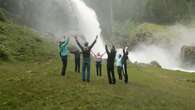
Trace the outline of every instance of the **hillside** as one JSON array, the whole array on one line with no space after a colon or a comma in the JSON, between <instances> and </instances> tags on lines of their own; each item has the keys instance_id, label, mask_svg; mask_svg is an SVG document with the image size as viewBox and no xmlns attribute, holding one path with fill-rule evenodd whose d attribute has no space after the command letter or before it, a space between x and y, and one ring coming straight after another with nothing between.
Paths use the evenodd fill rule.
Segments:
<instances>
[{"instance_id":1,"label":"hillside","mask_svg":"<svg viewBox=\"0 0 195 110\"><path fill-rule=\"evenodd\" d=\"M0 61L5 60L3 61L14 60L22 60L22 61L35 59L40 56L46 56L51 55L52 51L55 51L55 48L51 48L52 45L53 47L53 43L47 39L39 36L41 36L41 34L34 32L30 29L26 27L19 26L15 24L11 23L4 22L0 22Z\"/></svg>"}]
</instances>

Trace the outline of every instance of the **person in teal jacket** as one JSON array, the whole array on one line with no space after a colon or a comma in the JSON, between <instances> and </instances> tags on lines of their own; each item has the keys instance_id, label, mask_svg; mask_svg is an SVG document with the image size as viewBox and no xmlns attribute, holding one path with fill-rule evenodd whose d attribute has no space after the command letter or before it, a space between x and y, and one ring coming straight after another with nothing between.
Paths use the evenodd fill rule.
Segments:
<instances>
[{"instance_id":1,"label":"person in teal jacket","mask_svg":"<svg viewBox=\"0 0 195 110\"><path fill-rule=\"evenodd\" d=\"M65 76L67 65L68 61L67 63L68 59L68 57L69 49L68 51L69 38L65 36L64 39L64 41L60 41L59 43L60 55L62 61L63 67L62 65L61 75L64 76Z\"/></svg>"},{"instance_id":2,"label":"person in teal jacket","mask_svg":"<svg viewBox=\"0 0 195 110\"><path fill-rule=\"evenodd\" d=\"M123 70L122 72L123 68L122 59L122 55L120 53L116 58L116 62L117 70L119 78L119 80L122 80L122 74Z\"/></svg>"}]
</instances>

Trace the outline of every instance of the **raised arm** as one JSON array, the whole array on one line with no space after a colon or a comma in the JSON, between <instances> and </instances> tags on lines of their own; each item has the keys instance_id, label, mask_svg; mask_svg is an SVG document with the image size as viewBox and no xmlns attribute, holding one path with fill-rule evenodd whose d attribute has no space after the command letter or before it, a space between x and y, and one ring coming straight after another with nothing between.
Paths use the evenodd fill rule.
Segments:
<instances>
[{"instance_id":1,"label":"raised arm","mask_svg":"<svg viewBox=\"0 0 195 110\"><path fill-rule=\"evenodd\" d=\"M101 57L103 57L106 53L105 51L102 55L101 53Z\"/></svg>"},{"instance_id":2,"label":"raised arm","mask_svg":"<svg viewBox=\"0 0 195 110\"><path fill-rule=\"evenodd\" d=\"M59 43L60 50L61 48L62 50L62 48L67 46L69 43L69 38L66 38L64 41Z\"/></svg>"},{"instance_id":3,"label":"raised arm","mask_svg":"<svg viewBox=\"0 0 195 110\"><path fill-rule=\"evenodd\" d=\"M95 53L92 51L90 52L96 57L97 57Z\"/></svg>"},{"instance_id":4,"label":"raised arm","mask_svg":"<svg viewBox=\"0 0 195 110\"><path fill-rule=\"evenodd\" d=\"M70 39L68 38L67 37L65 41L65 45L66 47L69 43Z\"/></svg>"},{"instance_id":5,"label":"raised arm","mask_svg":"<svg viewBox=\"0 0 195 110\"><path fill-rule=\"evenodd\" d=\"M78 40L77 36L76 35L75 40L77 44L83 52L84 48L83 47Z\"/></svg>"},{"instance_id":6,"label":"raised arm","mask_svg":"<svg viewBox=\"0 0 195 110\"><path fill-rule=\"evenodd\" d=\"M89 47L91 49L92 49L96 42L98 38L98 37L97 35L94 41Z\"/></svg>"},{"instance_id":7,"label":"raised arm","mask_svg":"<svg viewBox=\"0 0 195 110\"><path fill-rule=\"evenodd\" d=\"M123 47L123 55L125 55L125 49Z\"/></svg>"},{"instance_id":8,"label":"raised arm","mask_svg":"<svg viewBox=\"0 0 195 110\"><path fill-rule=\"evenodd\" d=\"M109 54L110 54L109 49L108 51L108 47L109 46L105 45L106 53Z\"/></svg>"},{"instance_id":9,"label":"raised arm","mask_svg":"<svg viewBox=\"0 0 195 110\"><path fill-rule=\"evenodd\" d=\"M114 45L112 47L115 52L116 50L116 49Z\"/></svg>"},{"instance_id":10,"label":"raised arm","mask_svg":"<svg viewBox=\"0 0 195 110\"><path fill-rule=\"evenodd\" d=\"M116 50L115 46L113 46L113 48L115 56L116 56L117 51Z\"/></svg>"},{"instance_id":11,"label":"raised arm","mask_svg":"<svg viewBox=\"0 0 195 110\"><path fill-rule=\"evenodd\" d=\"M129 53L127 49L129 48L127 47L123 49L123 53L124 55L128 55Z\"/></svg>"}]
</instances>

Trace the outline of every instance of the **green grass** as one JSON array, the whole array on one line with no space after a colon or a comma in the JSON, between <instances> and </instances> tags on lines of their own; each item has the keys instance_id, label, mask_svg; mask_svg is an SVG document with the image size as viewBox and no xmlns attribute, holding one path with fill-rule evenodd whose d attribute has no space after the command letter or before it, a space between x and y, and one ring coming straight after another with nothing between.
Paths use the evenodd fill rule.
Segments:
<instances>
[{"instance_id":1,"label":"green grass","mask_svg":"<svg viewBox=\"0 0 195 110\"><path fill-rule=\"evenodd\" d=\"M47 39L41 38L39 33L34 32L30 29L26 27L19 26L15 24L12 23L0 22L0 61L5 60L3 61L12 60L21 60L19 61L33 60L38 57L41 56L46 56L51 55L52 51L56 51L55 50L53 47L52 49L53 43Z\"/></svg>"},{"instance_id":2,"label":"green grass","mask_svg":"<svg viewBox=\"0 0 195 110\"><path fill-rule=\"evenodd\" d=\"M120 109L127 110L195 110L195 83L185 81L188 79L192 80L195 79L195 75L193 74L176 71L170 71L152 67L141 67L131 64L130 64L128 69L129 73L129 84L124 84L124 82L118 80L116 85L109 85L107 80L106 69L104 64L103 72L103 76L100 78L96 77L94 70L94 64L92 64L92 81L89 83L85 83L81 81L81 74L73 72L73 60L70 56L67 73L66 77L60 77L60 69L61 65L60 58L56 57L55 57L37 62L35 62L4 63L0 65L0 110L122 110ZM116 74L117 80L119 75Z\"/></svg>"}]
</instances>

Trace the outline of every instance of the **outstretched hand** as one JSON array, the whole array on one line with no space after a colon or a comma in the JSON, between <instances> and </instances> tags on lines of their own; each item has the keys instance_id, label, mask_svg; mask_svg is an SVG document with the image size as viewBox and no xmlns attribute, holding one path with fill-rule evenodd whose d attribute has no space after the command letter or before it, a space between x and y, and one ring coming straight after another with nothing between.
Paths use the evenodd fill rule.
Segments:
<instances>
[{"instance_id":1,"label":"outstretched hand","mask_svg":"<svg viewBox=\"0 0 195 110\"><path fill-rule=\"evenodd\" d=\"M95 40L99 39L98 38L98 35L97 35Z\"/></svg>"},{"instance_id":2,"label":"outstretched hand","mask_svg":"<svg viewBox=\"0 0 195 110\"><path fill-rule=\"evenodd\" d=\"M128 47L126 46L122 49L125 51L129 50L128 49Z\"/></svg>"},{"instance_id":3,"label":"outstretched hand","mask_svg":"<svg viewBox=\"0 0 195 110\"><path fill-rule=\"evenodd\" d=\"M124 49L128 50L130 48L126 46L126 48Z\"/></svg>"}]
</instances>

